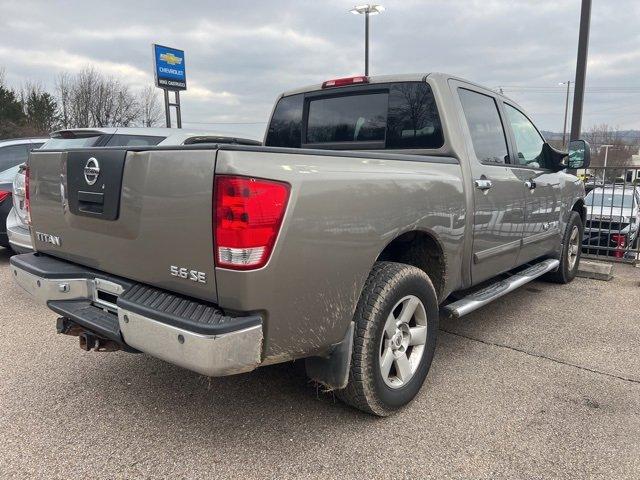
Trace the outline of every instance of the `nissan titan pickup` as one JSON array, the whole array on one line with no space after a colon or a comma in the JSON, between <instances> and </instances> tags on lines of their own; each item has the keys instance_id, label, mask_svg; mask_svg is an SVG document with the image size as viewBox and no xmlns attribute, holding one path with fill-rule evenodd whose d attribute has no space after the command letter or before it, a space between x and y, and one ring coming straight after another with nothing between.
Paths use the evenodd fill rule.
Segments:
<instances>
[{"instance_id":1,"label":"nissan titan pickup","mask_svg":"<svg viewBox=\"0 0 640 480\"><path fill-rule=\"evenodd\" d=\"M384 417L408 404L420 390L435 354L439 315L461 317L537 278L566 284L575 277L580 259L585 217L584 186L571 171L589 166L589 145L579 140L570 143L570 154L551 148L522 108L509 99L479 85L443 73L343 78L284 93L276 101L262 146L223 144L72 148L31 152L24 186L34 252L11 257L12 275L22 288L57 314L57 332L77 336L84 350L142 352L210 377L251 371L261 366L304 359L307 374L353 407Z\"/></svg>"}]
</instances>

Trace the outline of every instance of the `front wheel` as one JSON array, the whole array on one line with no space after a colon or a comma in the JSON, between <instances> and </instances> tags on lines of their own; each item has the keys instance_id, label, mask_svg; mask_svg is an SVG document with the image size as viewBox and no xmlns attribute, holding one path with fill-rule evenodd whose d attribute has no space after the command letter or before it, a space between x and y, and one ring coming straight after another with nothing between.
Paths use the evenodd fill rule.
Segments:
<instances>
[{"instance_id":1,"label":"front wheel","mask_svg":"<svg viewBox=\"0 0 640 480\"><path fill-rule=\"evenodd\" d=\"M581 217L577 212L572 211L563 237L562 250L559 267L556 272L552 272L546 275L544 279L557 283L565 284L571 282L575 277L577 273L581 256L582 248L583 231L584 229Z\"/></svg>"},{"instance_id":2,"label":"front wheel","mask_svg":"<svg viewBox=\"0 0 640 480\"><path fill-rule=\"evenodd\" d=\"M352 358L347 387L337 392L337 396L345 402L361 410L380 416L387 416L410 402L419 391L429 370L435 351L439 312L436 292L429 278L425 272L413 266L390 262L376 262L366 282L355 313L355 332Z\"/></svg>"}]
</instances>

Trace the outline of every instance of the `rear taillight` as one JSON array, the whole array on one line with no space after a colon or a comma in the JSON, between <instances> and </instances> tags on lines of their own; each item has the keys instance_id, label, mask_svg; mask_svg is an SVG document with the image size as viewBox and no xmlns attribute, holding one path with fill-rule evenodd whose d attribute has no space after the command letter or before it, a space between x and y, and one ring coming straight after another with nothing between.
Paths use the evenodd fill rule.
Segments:
<instances>
[{"instance_id":1,"label":"rear taillight","mask_svg":"<svg viewBox=\"0 0 640 480\"><path fill-rule=\"evenodd\" d=\"M24 209L26 213L26 220L27 224L31 224L30 200L30 169L27 165L24 171L25 179L24 183L25 193L25 198Z\"/></svg>"},{"instance_id":2,"label":"rear taillight","mask_svg":"<svg viewBox=\"0 0 640 480\"><path fill-rule=\"evenodd\" d=\"M366 76L356 76L354 77L349 77L330 80L326 81L322 84L322 88L329 88L338 87L357 84L365 84L369 82L369 78Z\"/></svg>"},{"instance_id":3,"label":"rear taillight","mask_svg":"<svg viewBox=\"0 0 640 480\"><path fill-rule=\"evenodd\" d=\"M6 191L0 190L0 204L4 202L6 200L11 197L11 193L10 191Z\"/></svg>"},{"instance_id":4,"label":"rear taillight","mask_svg":"<svg viewBox=\"0 0 640 480\"><path fill-rule=\"evenodd\" d=\"M284 183L254 178L222 175L215 177L215 192L214 245L216 266L238 270L244 270L261 268L266 264L270 256L279 231L288 201L290 186Z\"/></svg>"}]
</instances>

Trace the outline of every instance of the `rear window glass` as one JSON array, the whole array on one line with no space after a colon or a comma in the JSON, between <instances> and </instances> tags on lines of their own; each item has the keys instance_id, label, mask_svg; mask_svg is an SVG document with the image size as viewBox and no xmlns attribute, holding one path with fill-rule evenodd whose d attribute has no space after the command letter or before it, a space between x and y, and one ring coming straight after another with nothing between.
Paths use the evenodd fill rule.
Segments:
<instances>
[{"instance_id":1,"label":"rear window glass","mask_svg":"<svg viewBox=\"0 0 640 480\"><path fill-rule=\"evenodd\" d=\"M306 142L310 144L323 143L384 141L386 130L388 97L388 93L376 93L374 94L363 94L310 100L309 107Z\"/></svg>"},{"instance_id":2,"label":"rear window glass","mask_svg":"<svg viewBox=\"0 0 640 480\"><path fill-rule=\"evenodd\" d=\"M51 150L72 148L76 148L89 147L94 146L98 142L102 135L96 135L96 136L73 138L52 138L45 143L40 149L47 150Z\"/></svg>"},{"instance_id":3,"label":"rear window glass","mask_svg":"<svg viewBox=\"0 0 640 480\"><path fill-rule=\"evenodd\" d=\"M167 137L159 136L133 135L115 134L109 140L106 145L109 146L153 146L157 145Z\"/></svg>"},{"instance_id":4,"label":"rear window glass","mask_svg":"<svg viewBox=\"0 0 640 480\"><path fill-rule=\"evenodd\" d=\"M371 86L346 94L340 94L339 90L327 90L327 95L308 99L306 139L301 139L305 98L304 93L282 98L276 106L267 134L266 145L299 148L304 144L318 147L331 148L333 143L338 148L362 149L373 148L402 149L438 149L444 144L442 126L433 94L429 85L421 82L405 82Z\"/></svg>"}]
</instances>

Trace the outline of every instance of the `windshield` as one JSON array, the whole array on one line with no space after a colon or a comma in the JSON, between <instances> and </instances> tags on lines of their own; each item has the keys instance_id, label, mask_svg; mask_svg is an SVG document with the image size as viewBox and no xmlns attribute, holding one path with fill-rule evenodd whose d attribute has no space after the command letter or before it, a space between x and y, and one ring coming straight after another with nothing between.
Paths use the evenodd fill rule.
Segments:
<instances>
[{"instance_id":1,"label":"windshield","mask_svg":"<svg viewBox=\"0 0 640 480\"><path fill-rule=\"evenodd\" d=\"M618 193L610 192L592 191L586 196L585 201L586 205L591 206L600 206L612 208L631 208L637 203L634 198L633 191L626 192L623 197L622 192Z\"/></svg>"}]
</instances>

